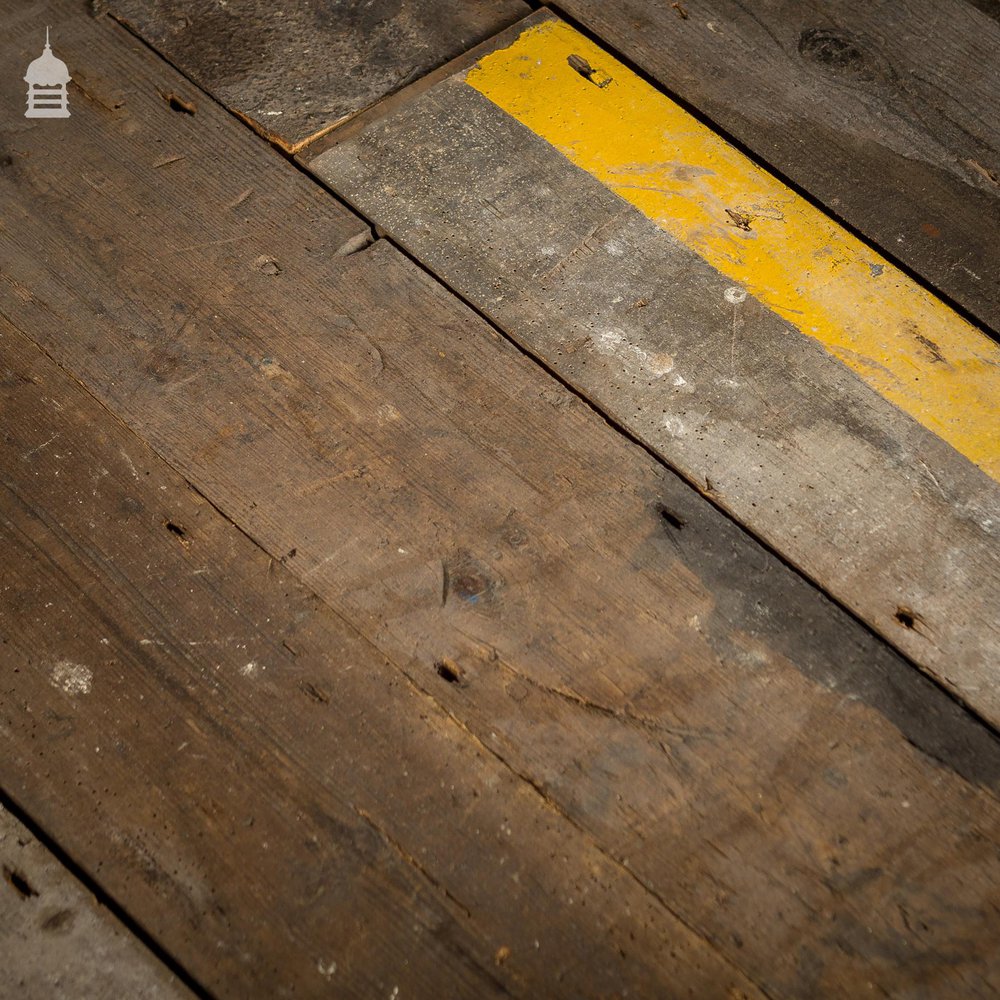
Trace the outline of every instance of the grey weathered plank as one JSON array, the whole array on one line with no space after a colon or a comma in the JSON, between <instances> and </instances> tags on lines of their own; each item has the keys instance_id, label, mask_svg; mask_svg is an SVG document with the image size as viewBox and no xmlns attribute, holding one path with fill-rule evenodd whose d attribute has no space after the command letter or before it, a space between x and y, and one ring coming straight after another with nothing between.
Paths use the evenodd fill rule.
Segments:
<instances>
[{"instance_id":1,"label":"grey weathered plank","mask_svg":"<svg viewBox=\"0 0 1000 1000\"><path fill-rule=\"evenodd\" d=\"M0 319L5 435L0 447L0 515L5 544L0 611L4 751L0 782L214 996L458 997L660 995L759 996L750 982L504 763L220 514L22 336Z\"/></svg>"},{"instance_id":2,"label":"grey weathered plank","mask_svg":"<svg viewBox=\"0 0 1000 1000\"><path fill-rule=\"evenodd\" d=\"M267 0L240 0L236 3L210 4L194 0L98 0L97 6L124 21L180 69L266 136L289 149L296 149L311 138L447 61L529 12L523 0L475 0L444 4L426 0L315 0L282 4L279 11Z\"/></svg>"},{"instance_id":3,"label":"grey weathered plank","mask_svg":"<svg viewBox=\"0 0 1000 1000\"><path fill-rule=\"evenodd\" d=\"M172 814L156 864L179 875L163 882L180 902L202 867L235 862L218 844L221 819L253 800L256 837L240 832L240 871L259 871L306 909L298 952L318 960L339 914L307 907L331 867L303 876L288 857L266 862L263 848L312 830L343 796L377 818L378 827L493 933L462 934L463 910L436 896L427 923L456 948L420 952L425 936L394 935L417 987L441 984L427 963L471 953L461 985L491 968L512 993L598 995L589 955L615 991L629 974L642 995L668 994L674 931L639 882L698 935L678 957L702 996L727 983L698 936L772 995L858 994L870 984L919 997L986 995L1000 975L995 948L1000 759L995 739L943 694L646 454L623 438L384 241L346 258L333 254L346 213L277 157L264 156L215 108L177 115L154 93L177 80L103 28L75 28L73 62L123 91L124 107L97 100L81 105L70 133L32 128L14 135L0 202L9 230L0 247L4 313L274 557L257 556L248 578L289 593L281 564L379 648L399 672L360 676L337 666L359 659L321 609L289 613L279 596L246 612L245 543L222 531L208 507L161 477L140 523L157 522L161 543L112 530L121 508L88 484L42 426L14 443L51 473L48 479L18 469L34 509L49 509L54 479L84 484L41 546L74 570L67 586L121 612L105 682L141 722L130 683L148 700L173 676L171 717L193 713L213 752L218 713L239 730L237 750L222 752L212 815ZM88 604L63 631L30 618L38 597L27 595L27 649L64 638L78 656L100 645L102 623ZM427 886L374 835L375 869L401 879L398 892L373 879L364 905L383 913ZM95 815L86 793L46 775L25 741L23 788L52 794L44 809ZM75 446L84 469L105 468L135 496L153 459L118 458L91 435ZM187 643L237 636L268 668L251 682L242 650L160 649L191 614L202 623ZM468 832L501 829L526 831L502 865L465 845ZM457 750L444 774L440 747L456 737L439 706L479 741L485 778ZM514 794L536 801L515 774L541 792L552 827L505 817ZM260 756L264 736L301 745L331 734L302 765ZM154 913L163 895L127 873L145 854L132 845L115 876ZM117 817L145 830L153 810L125 780ZM203 763L178 754L172 797L207 779ZM289 209L232 214L249 186ZM274 920L253 925L250 953L277 954ZM93 583L91 549L134 574ZM142 724L121 740L151 756L164 744ZM90 699L77 717L85 747L102 724ZM534 948L534 925L562 927L551 952ZM220 963L173 927L175 950ZM165 147L186 153L171 175L153 167ZM348 971L366 986L374 976L362 952ZM604 894L578 877L578 859L597 870ZM148 590L179 615L149 617ZM433 754L410 730L442 732ZM219 697L200 698L205 673L222 685ZM351 762L315 785L341 751ZM193 916L225 931L228 913ZM622 918L638 940L607 936ZM418 726L413 684L429 700ZM305 990L316 966L293 964ZM22 387L24 399L63 397ZM625 956L600 950L613 939Z\"/></svg>"},{"instance_id":4,"label":"grey weathered plank","mask_svg":"<svg viewBox=\"0 0 1000 1000\"><path fill-rule=\"evenodd\" d=\"M1000 488L995 480L871 388L811 339L752 298L738 306L727 301L728 279L467 84L460 65L449 77L366 121L357 120L311 153L307 166L612 418L636 435L704 492L991 721L1000 724L1000 618ZM648 359L667 358L668 379ZM507 46L522 29L514 28L496 43Z\"/></svg>"},{"instance_id":5,"label":"grey weathered plank","mask_svg":"<svg viewBox=\"0 0 1000 1000\"><path fill-rule=\"evenodd\" d=\"M555 6L575 18L847 222L996 331L1000 331L1000 103L1000 25L963 0L823 0L805 5L795 0L699 0L649 3L644 0L562 0Z\"/></svg>"},{"instance_id":6,"label":"grey weathered plank","mask_svg":"<svg viewBox=\"0 0 1000 1000\"><path fill-rule=\"evenodd\" d=\"M191 992L109 913L9 811L0 806L0 954L4 968L0 977L0 997L19 1000L102 1000L113 995L143 1000L190 1000Z\"/></svg>"}]
</instances>

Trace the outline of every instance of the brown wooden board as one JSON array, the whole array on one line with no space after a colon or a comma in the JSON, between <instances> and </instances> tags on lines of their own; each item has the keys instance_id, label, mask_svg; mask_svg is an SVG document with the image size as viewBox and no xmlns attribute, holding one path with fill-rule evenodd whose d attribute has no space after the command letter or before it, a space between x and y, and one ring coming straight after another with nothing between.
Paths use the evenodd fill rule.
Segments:
<instances>
[{"instance_id":1,"label":"brown wooden board","mask_svg":"<svg viewBox=\"0 0 1000 1000\"><path fill-rule=\"evenodd\" d=\"M296 149L313 137L461 53L529 12L523 0L465 0L443 4L428 0L302 0L277 6L267 0L240 0L221 4L190 0L97 0L96 8L120 18L186 74L266 136L288 149Z\"/></svg>"},{"instance_id":2,"label":"brown wooden board","mask_svg":"<svg viewBox=\"0 0 1000 1000\"><path fill-rule=\"evenodd\" d=\"M465 81L468 60L440 82L338 131L308 158L308 167L610 417L646 443L700 489L995 724L1000 723L1000 535L1000 488L997 481L873 388L811 336L761 303L639 211ZM985 451L997 455L1000 397L977 430ZM994 345L937 302L928 302L946 329L952 316L960 334L995 352ZM578 100L606 93L578 75L562 56L555 68L583 88ZM559 23L538 16L494 43L501 50L531 33L533 26ZM935 357L917 353L907 377L934 378ZM833 243L816 254L832 256L831 274L801 281L835 281L841 250ZM858 304L872 311L876 336L885 317L871 305ZM973 362L996 381L997 363ZM510 55L511 76L518 87L517 56ZM908 279L896 273L901 296ZM907 349L898 338L888 352Z\"/></svg>"},{"instance_id":3,"label":"brown wooden board","mask_svg":"<svg viewBox=\"0 0 1000 1000\"><path fill-rule=\"evenodd\" d=\"M824 0L806 5L795 0L684 0L680 3L639 0L559 0L555 7L573 17L845 221L992 328L1000 332L1000 75L996 70L1000 25L963 0Z\"/></svg>"},{"instance_id":4,"label":"brown wooden board","mask_svg":"<svg viewBox=\"0 0 1000 1000\"><path fill-rule=\"evenodd\" d=\"M5 559L0 575L4 746L0 782L214 996L458 997L631 995L760 996L752 984L618 863L389 663L367 642L211 506L7 323L0 320L5 435L0 451Z\"/></svg>"},{"instance_id":5,"label":"brown wooden board","mask_svg":"<svg viewBox=\"0 0 1000 1000\"><path fill-rule=\"evenodd\" d=\"M979 10L1000 22L1000 0L969 0L969 2Z\"/></svg>"},{"instance_id":6,"label":"brown wooden board","mask_svg":"<svg viewBox=\"0 0 1000 1000\"><path fill-rule=\"evenodd\" d=\"M103 1000L114 995L136 1000L190 1000L192 994L134 937L120 925L11 813L0 806L0 962L0 996L9 1000Z\"/></svg>"},{"instance_id":7,"label":"brown wooden board","mask_svg":"<svg viewBox=\"0 0 1000 1000\"><path fill-rule=\"evenodd\" d=\"M65 42L75 72L104 75L96 100L77 101L71 128L11 130L1 192L0 287L6 349L28 337L200 491L195 494L23 349L33 377L9 376L13 415L1 467L25 501L4 506L21 527L7 562L33 568L14 577L17 655L34 666L3 674L22 696L2 699L16 732L16 793L113 888L198 975L236 997L250 974L314 993L336 960L344 994L437 996L508 991L520 996L711 995L858 995L872 990L923 997L988 995L997 986L1000 750L991 732L651 457L619 434L384 240L346 257L334 252L357 226L335 201L209 104L192 116L174 111L155 91L180 87L175 76L107 24L72 24ZM52 672L64 659L94 672L86 696L52 687ZM333 615L350 622L390 663L380 660ZM4 44L20 58L28 43L14 30ZM109 853L108 822L125 831ZM229 516L262 553L214 512Z\"/></svg>"}]
</instances>

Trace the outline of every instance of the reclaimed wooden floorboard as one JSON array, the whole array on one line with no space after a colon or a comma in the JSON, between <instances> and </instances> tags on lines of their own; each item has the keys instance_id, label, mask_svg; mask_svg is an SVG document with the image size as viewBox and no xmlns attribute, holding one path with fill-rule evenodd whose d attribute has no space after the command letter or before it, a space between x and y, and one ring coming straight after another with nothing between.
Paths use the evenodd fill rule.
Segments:
<instances>
[{"instance_id":1,"label":"reclaimed wooden floorboard","mask_svg":"<svg viewBox=\"0 0 1000 1000\"><path fill-rule=\"evenodd\" d=\"M541 13L491 43L496 52L466 61L310 149L306 165L516 340L896 646L996 725L1000 722L1000 430L1000 347L560 20ZM572 64L582 59L593 79Z\"/></svg>"},{"instance_id":2,"label":"reclaimed wooden floorboard","mask_svg":"<svg viewBox=\"0 0 1000 1000\"><path fill-rule=\"evenodd\" d=\"M9 811L0 806L0 954L3 967L0 977L0 997L4 1000L103 1000L114 995L134 1000L192 1000L192 993L125 929Z\"/></svg>"},{"instance_id":3,"label":"reclaimed wooden floorboard","mask_svg":"<svg viewBox=\"0 0 1000 1000\"><path fill-rule=\"evenodd\" d=\"M969 0L970 3L980 11L1000 22L1000 0Z\"/></svg>"},{"instance_id":4,"label":"reclaimed wooden floorboard","mask_svg":"<svg viewBox=\"0 0 1000 1000\"><path fill-rule=\"evenodd\" d=\"M192 0L95 0L95 8L120 18L180 69L268 138L291 151L345 119L475 45L530 12L523 0L465 0L443 4L432 0L301 0L276 7L270 0L246 0L217 4Z\"/></svg>"},{"instance_id":5,"label":"reclaimed wooden floorboard","mask_svg":"<svg viewBox=\"0 0 1000 1000\"><path fill-rule=\"evenodd\" d=\"M64 55L90 83L71 120L45 128L9 121L0 194L0 281L5 349L30 338L262 548L260 554L138 444L121 443L90 403L48 371L7 378L14 411L4 464L24 501L5 506L23 527L11 553L43 577L18 576L16 646L4 646L18 756L6 758L20 797L97 871L200 976L236 994L249 972L316 992L333 966L356 991L391 991L403 975L415 996L471 991L592 997L628 986L642 995L711 994L739 969L745 994L855 996L871 987L922 997L989 995L1000 979L996 952L1000 749L989 731L645 452L624 438L385 241L345 257L334 252L360 223L211 102L179 114L159 95L181 86L172 72L111 23L66 21ZM94 673L86 697L52 687L51 672L65 659ZM391 662L347 670L370 654L323 606L351 624ZM149 786L134 782L134 757L165 761ZM4 41L19 62L28 48L27 26ZM206 952L204 930L234 947ZM275 921L273 899L289 907L287 921ZM103 828L121 827L111 853ZM187 920L168 921L164 898Z\"/></svg>"},{"instance_id":6,"label":"reclaimed wooden floorboard","mask_svg":"<svg viewBox=\"0 0 1000 1000\"><path fill-rule=\"evenodd\" d=\"M0 628L4 643L0 694L4 741L0 785L214 997L566 997L630 995L760 996L755 987L706 940L690 930L630 873L403 675L354 630L219 513L25 338L0 319L5 434L0 450L4 555Z\"/></svg>"},{"instance_id":7,"label":"reclaimed wooden floorboard","mask_svg":"<svg viewBox=\"0 0 1000 1000\"><path fill-rule=\"evenodd\" d=\"M798 186L995 331L1000 330L1000 86L996 60L1000 45L1000 25L964 0L830 0L804 4L795 0L707 0L649 3L644 0L560 0L554 6L572 16Z\"/></svg>"}]
</instances>

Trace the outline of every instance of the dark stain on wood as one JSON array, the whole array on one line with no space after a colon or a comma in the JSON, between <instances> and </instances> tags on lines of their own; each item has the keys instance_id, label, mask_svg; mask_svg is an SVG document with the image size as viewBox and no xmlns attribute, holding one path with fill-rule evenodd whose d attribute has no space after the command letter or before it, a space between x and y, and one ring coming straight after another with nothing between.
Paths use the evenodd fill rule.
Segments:
<instances>
[{"instance_id":1,"label":"dark stain on wood","mask_svg":"<svg viewBox=\"0 0 1000 1000\"><path fill-rule=\"evenodd\" d=\"M914 338L926 349L932 363L945 363L946 360L937 343L931 339L921 334L917 333Z\"/></svg>"},{"instance_id":2,"label":"dark stain on wood","mask_svg":"<svg viewBox=\"0 0 1000 1000\"><path fill-rule=\"evenodd\" d=\"M374 114L308 161L309 168L382 226L416 257L614 421L635 436L928 671L993 721L1000 719L1000 694L983 671L1000 649L1000 624L991 612L1000 594L1000 555L992 537L995 484L985 473L873 390L811 338L799 333L696 256L677 247L660 229L587 173L568 168L565 158L464 83L460 68L381 118ZM885 608L912 587L928 594L923 613L937 625L934 644L900 628ZM482 211L483 197L506 204L502 224ZM973 497L973 516L955 511L952 496ZM539 217L535 191L562 210ZM926 487L914 492L914 470L933 468ZM461 138L469 127L489 140L470 148ZM842 502L827 504L824 485L835 482ZM481 177L474 200L468 193L468 176ZM951 588L938 586L944 575L957 580ZM733 208L729 221L748 223ZM905 523L897 517L901 504L909 511Z\"/></svg>"},{"instance_id":3,"label":"dark stain on wood","mask_svg":"<svg viewBox=\"0 0 1000 1000\"><path fill-rule=\"evenodd\" d=\"M529 12L522 0L481 0L445 5L428 0L313 0L285 5L279 16L268 0L248 0L231 6L191 0L108 0L102 8L123 21L193 80L275 142L292 150L314 135L402 87Z\"/></svg>"}]
</instances>

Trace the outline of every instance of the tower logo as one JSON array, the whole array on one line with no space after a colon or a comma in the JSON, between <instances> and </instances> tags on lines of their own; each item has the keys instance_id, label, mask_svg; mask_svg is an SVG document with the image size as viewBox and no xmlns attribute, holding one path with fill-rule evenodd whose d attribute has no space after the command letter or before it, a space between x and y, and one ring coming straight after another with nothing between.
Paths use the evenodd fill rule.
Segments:
<instances>
[{"instance_id":1,"label":"tower logo","mask_svg":"<svg viewBox=\"0 0 1000 1000\"><path fill-rule=\"evenodd\" d=\"M46 40L43 53L28 66L24 80L28 85L26 118L65 118L70 117L67 86L71 78L66 65L52 53L49 41L49 28L46 26Z\"/></svg>"}]
</instances>

